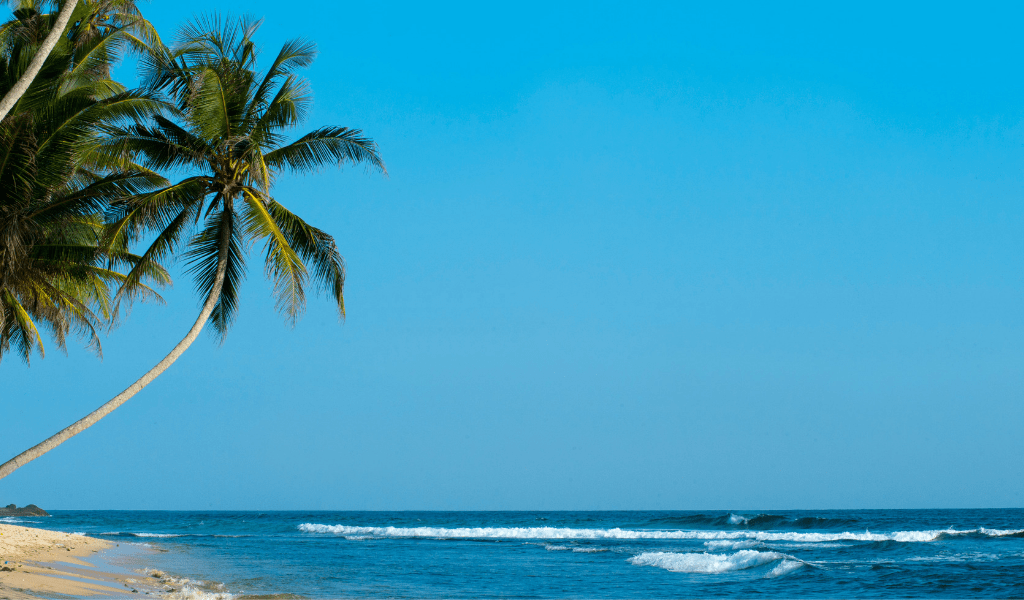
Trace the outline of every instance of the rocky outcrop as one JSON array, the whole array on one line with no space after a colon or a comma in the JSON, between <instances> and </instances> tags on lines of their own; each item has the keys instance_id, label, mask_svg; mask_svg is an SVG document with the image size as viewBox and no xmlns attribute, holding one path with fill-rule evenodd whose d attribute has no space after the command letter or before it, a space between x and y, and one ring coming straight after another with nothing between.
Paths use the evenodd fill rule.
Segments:
<instances>
[{"instance_id":1,"label":"rocky outcrop","mask_svg":"<svg viewBox=\"0 0 1024 600\"><path fill-rule=\"evenodd\" d=\"M15 504L11 504L3 508L0 508L0 517L16 517L39 516L50 516L47 512L32 503L19 509Z\"/></svg>"}]
</instances>

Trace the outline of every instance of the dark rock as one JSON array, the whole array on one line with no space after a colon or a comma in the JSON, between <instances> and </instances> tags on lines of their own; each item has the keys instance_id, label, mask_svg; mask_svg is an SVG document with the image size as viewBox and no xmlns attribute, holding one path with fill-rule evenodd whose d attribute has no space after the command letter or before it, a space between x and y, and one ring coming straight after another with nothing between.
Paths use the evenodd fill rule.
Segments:
<instances>
[{"instance_id":1,"label":"dark rock","mask_svg":"<svg viewBox=\"0 0 1024 600\"><path fill-rule=\"evenodd\" d=\"M4 508L0 508L0 517L16 517L39 516L51 516L45 511L32 503L22 508L18 508L15 504L10 504Z\"/></svg>"}]
</instances>

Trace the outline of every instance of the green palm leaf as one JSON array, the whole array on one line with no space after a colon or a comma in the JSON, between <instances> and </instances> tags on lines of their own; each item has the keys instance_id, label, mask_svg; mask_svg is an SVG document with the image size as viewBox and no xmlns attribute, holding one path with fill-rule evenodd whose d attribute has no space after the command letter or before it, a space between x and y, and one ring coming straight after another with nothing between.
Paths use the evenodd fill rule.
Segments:
<instances>
[{"instance_id":1,"label":"green palm leaf","mask_svg":"<svg viewBox=\"0 0 1024 600\"><path fill-rule=\"evenodd\" d=\"M293 324L305 309L305 292L306 268L262 200L254 190L246 189L244 192L245 208L242 212L247 236L254 239L266 239L265 262L265 273L274 283L274 294L278 310L285 314Z\"/></svg>"},{"instance_id":2,"label":"green palm leaf","mask_svg":"<svg viewBox=\"0 0 1024 600\"><path fill-rule=\"evenodd\" d=\"M239 288L245 276L245 264L243 232L236 224L232 211L222 210L214 213L203 230L194 236L190 243L190 248L185 255L188 266L188 273L195 277L197 291L205 299L212 295L219 263L220 251L226 239L228 246L226 256L226 271L224 281L211 318L211 322L220 339L224 338L237 313Z\"/></svg>"},{"instance_id":3,"label":"green palm leaf","mask_svg":"<svg viewBox=\"0 0 1024 600\"><path fill-rule=\"evenodd\" d=\"M104 214L115 202L168 186L157 173L136 164L129 153L108 151L112 131L144 121L161 112L172 112L174 108L152 93L127 90L109 77L110 66L137 44L130 35L157 41L129 0L80 1L66 34L47 58L35 80L0 126L0 359L12 348L26 361L34 350L44 353L41 331L46 331L60 349L65 350L68 336L79 335L89 348L100 354L98 329L113 316L114 291L132 285L134 298L160 300L150 285L170 282L166 270L156 262L129 253L127 239L102 248ZM37 9L43 3L27 0L11 21L0 26L0 95L12 86L34 56L36 40L44 38L56 15L41 15Z\"/></svg>"},{"instance_id":4,"label":"green palm leaf","mask_svg":"<svg viewBox=\"0 0 1024 600\"><path fill-rule=\"evenodd\" d=\"M300 40L287 41L264 73L257 68L257 47L252 38L260 23L253 19L228 20L212 15L191 22L181 29L176 47L153 51L144 61L146 88L167 94L176 109L154 117L152 123L119 129L114 143L103 151L111 155L129 155L152 169L191 169L193 179L203 177L205 199L191 201L203 207L201 215L175 203L173 215L145 207L155 195L137 195L127 200L112 219L111 231L124 231L125 241L138 239L145 231L155 231L155 241L139 262L166 259L182 244L198 292L206 299L217 298L212 318L215 330L223 337L237 312L237 290L242 281L246 250L259 241L263 246L264 272L271 282L278 310L293 324L305 309L306 287L311 280L317 292L330 296L344 317L345 263L332 236L310 225L275 201L270 194L275 177L283 171L306 173L332 165L363 164L386 175L386 168L375 143L356 128L323 126L287 143L285 132L306 118L312 101L309 85L296 71L311 64L316 52L314 44ZM205 220L199 231L185 243L183 236L191 215ZM219 292L214 285L219 266L226 268L223 287Z\"/></svg>"},{"instance_id":5,"label":"green palm leaf","mask_svg":"<svg viewBox=\"0 0 1024 600\"><path fill-rule=\"evenodd\" d=\"M297 172L309 172L330 164L357 163L364 163L381 172L386 173L383 161L380 157L375 143L370 139L362 136L361 130L339 127L324 127L313 131L292 143L265 154L265 161L271 169L287 168Z\"/></svg>"},{"instance_id":6,"label":"green palm leaf","mask_svg":"<svg viewBox=\"0 0 1024 600\"><path fill-rule=\"evenodd\" d=\"M275 201L270 201L268 210L290 246L304 262L311 266L312 279L318 292L326 294L336 302L341 317L345 317L345 309L343 292L345 279L345 264L334 239L327 233L310 225Z\"/></svg>"}]
</instances>

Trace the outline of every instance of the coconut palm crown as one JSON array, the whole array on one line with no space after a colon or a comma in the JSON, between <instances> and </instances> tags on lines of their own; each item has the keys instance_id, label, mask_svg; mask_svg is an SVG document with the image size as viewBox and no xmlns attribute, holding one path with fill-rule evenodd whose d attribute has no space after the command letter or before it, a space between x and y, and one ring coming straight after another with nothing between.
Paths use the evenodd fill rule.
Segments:
<instances>
[{"instance_id":1,"label":"coconut palm crown","mask_svg":"<svg viewBox=\"0 0 1024 600\"><path fill-rule=\"evenodd\" d=\"M74 27L59 40L22 98L0 124L0 359L12 349L27 363L33 351L45 356L42 331L48 331L59 349L65 349L69 334L79 333L98 354L100 349L98 331L112 319L112 295L127 282L121 271L139 264L122 244L101 249L104 211L114 199L133 196L166 185L166 180L123 157L109 157L97 151L108 129L120 123L149 119L163 104L148 94L128 90L108 77L109 65L119 58L126 30L113 26L85 36L81 27ZM0 25L0 94L14 87L56 19L38 12L32 2L23 2L12 21ZM142 280L168 283L167 273L154 262L141 267L133 281L133 295L157 296ZM101 7L96 2L81 3L75 11L79 24Z\"/></svg>"},{"instance_id":2,"label":"coconut palm crown","mask_svg":"<svg viewBox=\"0 0 1024 600\"><path fill-rule=\"evenodd\" d=\"M320 127L286 144L284 132L300 123L311 109L309 84L294 72L309 65L315 56L314 44L298 40L286 42L265 72L257 70L258 49L252 38L261 23L244 17L232 23L215 17L192 22L182 29L177 46L150 58L147 65L149 86L170 95L177 109L174 113L156 117L151 125L132 125L117 132L108 150L112 156L131 155L156 170L176 170L192 174L170 186L134 197L113 207L109 243L124 246L155 230L158 234L128 277L132 284L145 274L151 260L158 262L182 250L203 300L216 299L211 315L212 325L223 337L237 311L239 286L245 274L246 250L256 241L264 241L265 274L272 280L278 308L293 322L303 312L309 281L335 301L344 317L344 263L332 237L302 220L270 195L275 178L282 170L303 173L334 164L363 163L383 173L385 167L374 142L357 130L344 127Z\"/></svg>"}]
</instances>

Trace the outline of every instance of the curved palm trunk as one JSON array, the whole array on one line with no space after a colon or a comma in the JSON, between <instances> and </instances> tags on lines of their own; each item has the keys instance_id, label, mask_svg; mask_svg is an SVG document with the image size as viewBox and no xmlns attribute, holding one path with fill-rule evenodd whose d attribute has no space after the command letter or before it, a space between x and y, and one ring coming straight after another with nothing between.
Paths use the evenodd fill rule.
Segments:
<instances>
[{"instance_id":1,"label":"curved palm trunk","mask_svg":"<svg viewBox=\"0 0 1024 600\"><path fill-rule=\"evenodd\" d=\"M27 69L14 85L0 101L0 119L2 121L27 90L33 81L48 57L63 35L64 31L79 0L67 0L58 15L56 22L33 57ZM0 478L4 477L0 473Z\"/></svg>"},{"instance_id":2,"label":"curved palm trunk","mask_svg":"<svg viewBox=\"0 0 1024 600\"><path fill-rule=\"evenodd\" d=\"M131 398L161 374L183 354L195 340L208 320L220 296L226 272L231 232L230 223L222 226L217 270L211 291L196 321L185 337L178 343L164 359L129 387L93 412L39 444L23 452L0 466L0 480L18 468L39 457L91 426Z\"/></svg>"}]
</instances>

